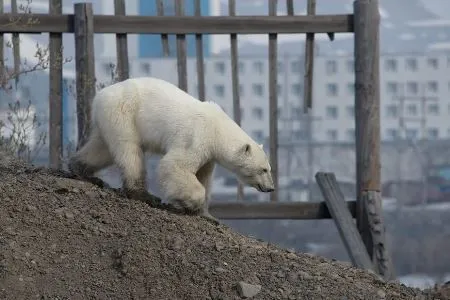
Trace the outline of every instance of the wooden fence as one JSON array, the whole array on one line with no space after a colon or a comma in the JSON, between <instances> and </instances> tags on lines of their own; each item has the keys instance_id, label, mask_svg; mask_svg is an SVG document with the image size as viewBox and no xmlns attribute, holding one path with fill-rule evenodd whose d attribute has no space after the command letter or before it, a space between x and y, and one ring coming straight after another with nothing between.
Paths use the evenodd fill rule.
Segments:
<instances>
[{"instance_id":1,"label":"wooden fence","mask_svg":"<svg viewBox=\"0 0 450 300\"><path fill-rule=\"evenodd\" d=\"M241 121L240 111L237 34L269 34L269 74L268 78L269 94L270 159L276 188L278 188L278 164L277 153L278 139L277 116L277 34L306 33L305 60L304 106L306 113L312 107L314 40L314 33L327 33L332 40L335 33L353 32L355 47L355 106L357 189L356 201L348 201L351 215L356 218L358 229L372 259L377 249L372 240L373 230L369 225L364 203L376 201L381 208L380 181L379 42L379 23L378 0L354 0L354 14L330 15L315 15L315 0L308 0L306 16L294 15L293 0L286 0L288 15L276 16L277 0L269 0L269 16L236 16L235 0L229 0L229 16L201 16L200 0L195 0L195 16L184 16L184 1L176 1L176 16L164 16L162 0L158 0L158 16L126 16L124 0L114 0L115 15L94 15L91 3L74 3L74 14L62 14L61 0L50 0L49 14L34 14L0 13L0 39L3 33L13 33L16 38L18 33L50 33L50 122L49 126L50 144L50 166L56 168L61 167L62 147L62 66L61 59L62 33L74 33L76 52L76 81L79 145L84 143L89 127L90 103L95 93L94 33L115 33L117 43L117 61L119 80L129 78L129 69L127 45L127 34L161 34L165 54L169 52L168 34L176 34L178 86L187 91L186 43L185 34L195 34L197 50L196 58L197 62L198 93L200 100L205 101L205 76L203 67L202 34L225 34L230 36L234 116L237 123ZM317 219L332 218L325 203L279 203L277 189L271 196L270 203L212 203L211 212L219 218L270 219ZM238 198L243 199L242 187L238 186Z\"/></svg>"}]
</instances>

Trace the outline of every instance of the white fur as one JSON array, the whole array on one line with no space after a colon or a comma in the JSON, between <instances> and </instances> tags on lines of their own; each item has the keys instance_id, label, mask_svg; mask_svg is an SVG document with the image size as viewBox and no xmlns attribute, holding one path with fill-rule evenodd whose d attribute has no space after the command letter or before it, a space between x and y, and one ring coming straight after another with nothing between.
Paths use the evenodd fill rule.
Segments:
<instances>
[{"instance_id":1,"label":"white fur","mask_svg":"<svg viewBox=\"0 0 450 300\"><path fill-rule=\"evenodd\" d=\"M85 164L92 173L115 163L122 169L125 189L145 189L144 152L162 155L158 170L158 180L163 198L174 204L190 210L207 212L207 204L210 194L212 176L215 164L218 163L236 174L241 181L263 192L269 192L274 189L270 165L261 145L256 144L215 102L202 102L186 93L173 84L156 78L143 77L125 80L104 88L98 92L92 104L92 130L87 142L71 160Z\"/></svg>"}]
</instances>

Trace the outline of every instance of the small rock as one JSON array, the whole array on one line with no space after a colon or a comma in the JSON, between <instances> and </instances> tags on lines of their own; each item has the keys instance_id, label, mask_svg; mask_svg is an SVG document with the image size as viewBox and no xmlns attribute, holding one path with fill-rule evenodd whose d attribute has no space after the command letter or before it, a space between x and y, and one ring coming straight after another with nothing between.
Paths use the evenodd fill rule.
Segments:
<instances>
[{"instance_id":1,"label":"small rock","mask_svg":"<svg viewBox=\"0 0 450 300\"><path fill-rule=\"evenodd\" d=\"M386 298L386 293L382 290L378 290L377 293L378 299L379 299L381 300Z\"/></svg>"},{"instance_id":2,"label":"small rock","mask_svg":"<svg viewBox=\"0 0 450 300\"><path fill-rule=\"evenodd\" d=\"M240 281L238 284L238 291L240 296L244 298L249 298L253 297L258 294L261 290L261 285L254 285L246 283L247 282Z\"/></svg>"},{"instance_id":3,"label":"small rock","mask_svg":"<svg viewBox=\"0 0 450 300\"><path fill-rule=\"evenodd\" d=\"M218 268L215 268L215 270L217 273L221 273L226 272L226 269L220 267L216 267Z\"/></svg>"},{"instance_id":4,"label":"small rock","mask_svg":"<svg viewBox=\"0 0 450 300\"><path fill-rule=\"evenodd\" d=\"M26 208L27 211L35 211L37 208L36 207L31 205L27 205Z\"/></svg>"},{"instance_id":5,"label":"small rock","mask_svg":"<svg viewBox=\"0 0 450 300\"><path fill-rule=\"evenodd\" d=\"M68 211L65 212L65 217L68 219L73 219L74 218L74 214L72 212Z\"/></svg>"}]
</instances>

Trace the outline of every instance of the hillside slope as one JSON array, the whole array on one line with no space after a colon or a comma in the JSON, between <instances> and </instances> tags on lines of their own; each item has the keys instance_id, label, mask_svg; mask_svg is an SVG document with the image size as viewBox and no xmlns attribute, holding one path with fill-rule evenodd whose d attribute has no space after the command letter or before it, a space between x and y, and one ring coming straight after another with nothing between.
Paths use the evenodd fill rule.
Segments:
<instances>
[{"instance_id":1,"label":"hillside slope","mask_svg":"<svg viewBox=\"0 0 450 300\"><path fill-rule=\"evenodd\" d=\"M241 235L222 225L214 225L199 217L177 215L161 209L152 208L141 202L122 198L112 191L102 189L90 183L78 181L45 169L38 169L3 157L0 161L0 299L240 299L242 281L250 284L249 293L256 289L254 299L443 299L396 283L385 283L368 273L337 262L310 255L293 253Z\"/></svg>"}]
</instances>

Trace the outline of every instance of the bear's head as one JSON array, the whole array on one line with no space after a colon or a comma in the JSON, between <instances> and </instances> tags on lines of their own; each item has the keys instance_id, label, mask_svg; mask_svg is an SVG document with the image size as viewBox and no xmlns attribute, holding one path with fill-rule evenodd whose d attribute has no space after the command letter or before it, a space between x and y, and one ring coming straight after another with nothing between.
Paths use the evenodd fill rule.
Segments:
<instances>
[{"instance_id":1,"label":"bear's head","mask_svg":"<svg viewBox=\"0 0 450 300\"><path fill-rule=\"evenodd\" d=\"M238 178L241 183L255 188L261 192L270 192L274 191L274 185L271 173L271 167L268 159L263 149L263 146L255 143L246 143L237 149L235 154L233 157L232 170Z\"/></svg>"}]
</instances>

